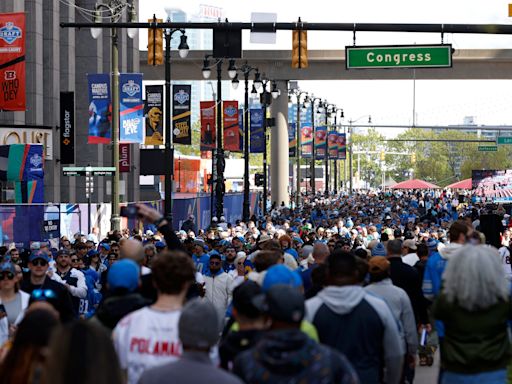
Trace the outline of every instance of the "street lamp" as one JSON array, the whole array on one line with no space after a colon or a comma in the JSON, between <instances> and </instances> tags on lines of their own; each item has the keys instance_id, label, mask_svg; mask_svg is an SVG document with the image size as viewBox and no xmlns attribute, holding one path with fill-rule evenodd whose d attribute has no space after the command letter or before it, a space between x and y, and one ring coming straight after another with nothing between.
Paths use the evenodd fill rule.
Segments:
<instances>
[{"instance_id":1,"label":"street lamp","mask_svg":"<svg viewBox=\"0 0 512 384\"><path fill-rule=\"evenodd\" d=\"M300 203L301 191L301 171L300 167L301 135L300 119L301 105L301 97L305 95L304 103L304 107L306 106L308 93L297 88L292 90L291 90L290 94L296 96L297 102L296 130L297 139L296 156L296 192L295 198L296 202L296 208L298 208Z\"/></svg>"},{"instance_id":2,"label":"street lamp","mask_svg":"<svg viewBox=\"0 0 512 384\"><path fill-rule=\"evenodd\" d=\"M250 66L247 62L238 69L243 73L245 85L244 98L244 185L243 208L243 222L248 223L250 216L250 200L249 167L249 157L250 153L249 148L249 76L252 71L255 71L255 75L259 75L258 69ZM239 84L238 75L236 72L231 84L235 90L237 89ZM255 87L253 91L256 91Z\"/></svg>"},{"instance_id":3,"label":"street lamp","mask_svg":"<svg viewBox=\"0 0 512 384\"><path fill-rule=\"evenodd\" d=\"M331 114L334 115L334 129L337 133L338 129L337 120L338 112L342 111L341 112L340 117L342 119L344 118L344 114L343 109L338 109L335 105L331 105ZM333 159L334 173L334 186L333 191L335 195L337 194L338 190L338 166L338 158L334 158L336 159Z\"/></svg>"},{"instance_id":4,"label":"street lamp","mask_svg":"<svg viewBox=\"0 0 512 384\"><path fill-rule=\"evenodd\" d=\"M216 65L217 71L217 92L216 115L217 131L216 135L217 141L216 168L215 193L216 197L216 215L219 221L221 216L223 216L223 197L225 192L224 177L225 160L223 147L222 122L222 87L221 89L222 71L223 59L217 59ZM209 79L211 72L209 58L214 57L211 55L206 55L204 61L202 72L204 78ZM236 75L236 67L233 72L234 64L230 62L230 69L228 69L228 75L232 80ZM213 154L212 152L212 170L213 168Z\"/></svg>"},{"instance_id":5,"label":"street lamp","mask_svg":"<svg viewBox=\"0 0 512 384\"><path fill-rule=\"evenodd\" d=\"M181 32L180 43L178 49L180 58L186 58L188 54L189 48L187 41L187 37L185 34L185 30L177 28L175 29L167 28L164 30L166 43L165 60L165 124L166 128L165 133L165 197L164 208L167 220L172 228L173 227L172 204L173 179L174 167L174 153L172 128L171 119L171 42L172 35L176 32ZM169 16L166 21L170 24L171 20ZM155 16L153 21L157 22Z\"/></svg>"},{"instance_id":6,"label":"street lamp","mask_svg":"<svg viewBox=\"0 0 512 384\"><path fill-rule=\"evenodd\" d=\"M113 165L116 169L112 177L111 224L111 230L120 230L121 219L119 213L119 176L120 172L119 165L119 135L120 131L119 122L119 74L118 35L116 27L111 27L111 73L112 79L111 83L112 105L112 142L113 146L112 153L112 159ZM100 3L96 4L94 12L94 23L100 23L102 18L109 17L112 23L118 22L127 9L129 12L130 23L137 21L137 17L136 10L133 4L120 0L111 0L106 4ZM94 39L98 39L102 32L102 28L90 28L91 35ZM128 28L128 35L131 39L137 35L137 29ZM108 12L108 16L102 16L102 9Z\"/></svg>"},{"instance_id":7,"label":"street lamp","mask_svg":"<svg viewBox=\"0 0 512 384\"><path fill-rule=\"evenodd\" d=\"M310 102L312 107L311 110L311 121L313 134L312 135L312 156L310 166L310 182L311 192L313 196L317 192L315 191L316 185L316 173L315 150L315 143L316 139L315 130L315 104L318 100L318 106L317 113L321 113L322 103L321 98L318 98L313 95L309 96L311 97L307 97L308 102Z\"/></svg>"}]
</instances>

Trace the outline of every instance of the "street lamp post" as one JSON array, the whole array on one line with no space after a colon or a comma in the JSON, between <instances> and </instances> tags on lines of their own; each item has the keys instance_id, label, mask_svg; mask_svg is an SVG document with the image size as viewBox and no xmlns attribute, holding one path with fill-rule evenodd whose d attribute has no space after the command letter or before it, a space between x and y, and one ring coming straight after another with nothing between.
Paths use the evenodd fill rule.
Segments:
<instances>
[{"instance_id":1,"label":"street lamp post","mask_svg":"<svg viewBox=\"0 0 512 384\"><path fill-rule=\"evenodd\" d=\"M319 107L321 106L321 99L315 97L312 95L308 99L311 104L311 110L312 136L313 140L312 141L312 156L310 166L310 183L312 195L316 195L316 175L315 152L315 142L316 138L315 129L315 102L320 100Z\"/></svg>"},{"instance_id":2,"label":"street lamp post","mask_svg":"<svg viewBox=\"0 0 512 384\"><path fill-rule=\"evenodd\" d=\"M297 176L296 185L296 197L295 195L296 203L296 208L298 208L300 204L301 190L301 175L300 162L301 140L300 113L301 105L300 101L302 94L307 96L307 92L302 91L298 90L294 90L293 94L295 94L297 98L297 105L296 128L297 141L296 156L297 161L296 168L296 178ZM306 100L303 101L306 103Z\"/></svg>"},{"instance_id":3,"label":"street lamp post","mask_svg":"<svg viewBox=\"0 0 512 384\"><path fill-rule=\"evenodd\" d=\"M338 160L336 157L334 160L333 158L334 172L334 194L336 195L338 191L338 183L339 185L338 178ZM339 109L335 106L333 104L332 109L333 107L332 112L334 115L334 129L337 133L338 129L337 119L338 111L342 111L341 112L340 118L344 118L343 109Z\"/></svg>"},{"instance_id":4,"label":"street lamp post","mask_svg":"<svg viewBox=\"0 0 512 384\"><path fill-rule=\"evenodd\" d=\"M328 149L328 142L326 139L325 144L326 147L325 152L325 196L327 197L329 194L329 170ZM328 126L328 105L327 101L324 101L323 104L324 108L325 120L326 130Z\"/></svg>"},{"instance_id":5,"label":"street lamp post","mask_svg":"<svg viewBox=\"0 0 512 384\"><path fill-rule=\"evenodd\" d=\"M249 149L249 76L252 71L256 71L255 76L255 81L259 80L260 77L258 69L250 66L247 62L238 69L244 74L244 83L245 87L244 92L244 181L243 212L243 222L248 223L250 216L250 187L249 178L250 174L249 159L250 152ZM237 90L239 82L237 74L232 81L233 88Z\"/></svg>"},{"instance_id":6,"label":"street lamp post","mask_svg":"<svg viewBox=\"0 0 512 384\"><path fill-rule=\"evenodd\" d=\"M215 205L216 211L216 216L219 221L222 215L223 217L223 199L225 191L225 182L224 177L225 161L223 145L222 109L222 87L221 89L222 71L223 59L218 59L216 64L217 74L217 96L216 119L217 128L216 131L217 148L216 159L216 170L215 191L216 201ZM206 55L202 72L204 78L208 79L211 73L209 62L209 58L213 55ZM228 75L232 80L236 75L236 69L234 66L234 60L230 60L228 71ZM212 155L212 162L213 160L213 153Z\"/></svg>"},{"instance_id":7,"label":"street lamp post","mask_svg":"<svg viewBox=\"0 0 512 384\"><path fill-rule=\"evenodd\" d=\"M166 213L166 217L172 229L173 224L172 205L173 178L174 168L174 158L173 137L171 119L171 39L173 34L178 31L182 33L180 44L178 48L180 57L185 58L188 54L189 48L187 42L187 38L183 29L173 29L167 28L165 31L166 49L165 54L165 124L166 128L165 133L165 194L164 210ZM169 17L166 22L171 22Z\"/></svg>"},{"instance_id":8,"label":"street lamp post","mask_svg":"<svg viewBox=\"0 0 512 384\"><path fill-rule=\"evenodd\" d=\"M118 43L118 32L116 27L111 27L111 70L112 118L112 159L113 165L116 169L112 177L111 222L111 230L120 230L121 219L119 214L120 210L119 203L119 175L120 171L119 164L119 135L120 131L119 122L119 66ZM137 17L136 11L134 5L121 0L111 0L106 4L100 3L96 5L94 13L94 22L101 23L101 9L107 10L112 23L119 21L126 9L129 13L130 22L136 21ZM101 35L102 28L91 28L90 33L95 40ZM128 37L134 38L139 29L128 28Z\"/></svg>"}]
</instances>

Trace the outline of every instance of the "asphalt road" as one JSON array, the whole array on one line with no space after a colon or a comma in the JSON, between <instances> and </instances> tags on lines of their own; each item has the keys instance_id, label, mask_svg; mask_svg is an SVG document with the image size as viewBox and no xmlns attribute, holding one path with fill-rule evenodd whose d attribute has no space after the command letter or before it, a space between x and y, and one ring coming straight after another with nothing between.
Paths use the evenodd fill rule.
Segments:
<instances>
[{"instance_id":1,"label":"asphalt road","mask_svg":"<svg viewBox=\"0 0 512 384\"><path fill-rule=\"evenodd\" d=\"M416 366L414 384L436 384L438 376L439 368L439 350L437 350L434 357L434 363L431 367L425 366L419 366L419 364Z\"/></svg>"}]
</instances>

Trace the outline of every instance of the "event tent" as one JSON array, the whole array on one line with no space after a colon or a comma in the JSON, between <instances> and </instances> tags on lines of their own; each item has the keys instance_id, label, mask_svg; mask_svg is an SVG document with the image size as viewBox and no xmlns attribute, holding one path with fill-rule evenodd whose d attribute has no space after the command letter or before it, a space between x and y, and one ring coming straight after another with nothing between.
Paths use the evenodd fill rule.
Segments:
<instances>
[{"instance_id":1,"label":"event tent","mask_svg":"<svg viewBox=\"0 0 512 384\"><path fill-rule=\"evenodd\" d=\"M448 189L472 189L472 179L470 178L468 179L462 180L449 185L444 188Z\"/></svg>"},{"instance_id":2,"label":"event tent","mask_svg":"<svg viewBox=\"0 0 512 384\"><path fill-rule=\"evenodd\" d=\"M427 182L423 180L415 179L411 179L413 180L407 180L396 184L389 188L394 189L439 189L440 187L434 184Z\"/></svg>"}]
</instances>

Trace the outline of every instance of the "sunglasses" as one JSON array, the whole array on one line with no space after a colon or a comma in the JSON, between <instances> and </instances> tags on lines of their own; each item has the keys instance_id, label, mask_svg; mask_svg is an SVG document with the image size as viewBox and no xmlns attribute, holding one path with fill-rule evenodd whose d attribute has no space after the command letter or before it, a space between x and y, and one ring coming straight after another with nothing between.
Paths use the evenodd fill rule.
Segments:
<instances>
[{"instance_id":1,"label":"sunglasses","mask_svg":"<svg viewBox=\"0 0 512 384\"><path fill-rule=\"evenodd\" d=\"M40 259L36 259L31 262L33 266L43 266L43 267L49 264L48 263L46 260Z\"/></svg>"},{"instance_id":2,"label":"sunglasses","mask_svg":"<svg viewBox=\"0 0 512 384\"><path fill-rule=\"evenodd\" d=\"M79 262L78 261L78 259L77 258L73 258L69 260L73 263Z\"/></svg>"},{"instance_id":3,"label":"sunglasses","mask_svg":"<svg viewBox=\"0 0 512 384\"><path fill-rule=\"evenodd\" d=\"M57 297L56 292L50 289L36 289L31 293L31 297L35 300L39 300L44 301L48 299L56 299Z\"/></svg>"},{"instance_id":4,"label":"sunglasses","mask_svg":"<svg viewBox=\"0 0 512 384\"><path fill-rule=\"evenodd\" d=\"M210 262L210 265L219 265L222 263L218 262Z\"/></svg>"},{"instance_id":5,"label":"sunglasses","mask_svg":"<svg viewBox=\"0 0 512 384\"><path fill-rule=\"evenodd\" d=\"M0 274L0 281L7 279L10 280L14 279L15 275L10 272L6 273L4 273Z\"/></svg>"}]
</instances>

